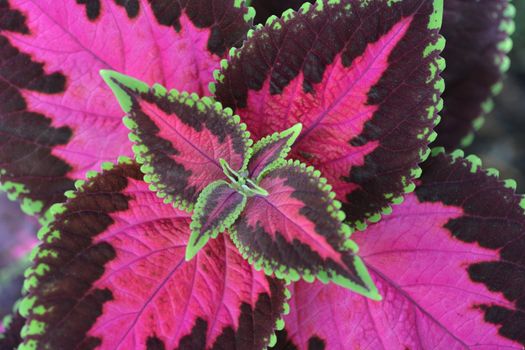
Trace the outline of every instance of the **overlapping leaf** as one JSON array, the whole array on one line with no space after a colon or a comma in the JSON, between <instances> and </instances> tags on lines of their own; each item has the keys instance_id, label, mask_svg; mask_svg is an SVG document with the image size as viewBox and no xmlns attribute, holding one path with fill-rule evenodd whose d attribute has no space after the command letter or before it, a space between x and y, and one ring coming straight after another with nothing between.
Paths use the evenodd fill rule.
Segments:
<instances>
[{"instance_id":1,"label":"overlapping leaf","mask_svg":"<svg viewBox=\"0 0 525 350\"><path fill-rule=\"evenodd\" d=\"M458 0L445 0L444 5L444 15L442 32L447 42L443 55L447 62L447 67L443 74L446 84L446 89L443 95L444 105L442 114L443 120L436 129L439 136L435 143L452 150L459 146L467 146L473 139L474 131L482 125L484 117L491 111L493 105L492 97L501 91L501 76L509 67L510 61L506 55L512 47L512 42L509 36L514 30L513 20L515 12L514 6L507 0L464 1Z\"/></svg>"},{"instance_id":2,"label":"overlapping leaf","mask_svg":"<svg viewBox=\"0 0 525 350\"><path fill-rule=\"evenodd\" d=\"M190 215L166 205L147 188L137 165L123 164L107 170L90 181L64 205L52 207L56 219L39 233L43 243L36 255L33 268L27 271L25 286L28 294L21 306L21 313L29 319L22 332L23 342L22 348L57 349L91 348L106 349L262 349L267 345L283 307L285 295L283 284L252 269L237 252L226 235L212 241L190 262L185 262L184 255L190 231Z\"/></svg>"},{"instance_id":3,"label":"overlapping leaf","mask_svg":"<svg viewBox=\"0 0 525 350\"><path fill-rule=\"evenodd\" d=\"M392 214L379 223L369 227L367 231L354 237L360 246L361 255L384 299L383 303L377 304L335 285L297 283L292 287L291 312L286 318L286 331L280 334L277 349L351 349L356 348L404 350L505 349L522 349L525 344L525 263L523 251L525 244L525 222L523 198L515 194L512 181L499 181L495 170L482 171L477 157L462 158L459 153L453 157L437 154L425 164L423 176L415 194L409 195L403 204L395 208Z\"/></svg>"},{"instance_id":4,"label":"overlapping leaf","mask_svg":"<svg viewBox=\"0 0 525 350\"><path fill-rule=\"evenodd\" d=\"M212 182L226 178L219 160L224 159L236 172L245 168L248 159L251 142L245 125L241 124L238 116L233 116L231 109L223 110L221 105L206 97L201 99L195 94L190 95L173 90L168 93L162 86L156 85L151 89L144 83L116 72L104 71L103 76L116 95L123 109L127 114L125 123L132 131L131 139L135 142L134 151L139 162L143 164L142 170L147 174L146 181L152 182L152 188L169 202L174 201L175 205L185 208L192 208L202 190Z\"/></svg>"},{"instance_id":5,"label":"overlapping leaf","mask_svg":"<svg viewBox=\"0 0 525 350\"><path fill-rule=\"evenodd\" d=\"M256 140L266 135L301 122L304 130L292 149L291 156L316 167L329 179L351 223L361 227L365 220L378 220L380 211L389 211L388 206L406 192L413 190L412 180L420 174L417 164L427 156L427 144L434 139L433 127L438 121L443 85L439 74L445 63L438 55L445 42L438 32L441 24L442 0L367 1L349 0L338 1L320 0L313 5L304 4L298 13L288 11L282 19L272 18L265 25L253 31L241 49L232 52L228 65L217 74L217 84L211 86L218 99L241 115Z\"/></svg>"},{"instance_id":6,"label":"overlapping leaf","mask_svg":"<svg viewBox=\"0 0 525 350\"><path fill-rule=\"evenodd\" d=\"M326 283L330 280L340 285L376 300L381 299L361 260L357 255L357 247L349 238L351 229L342 222L344 215L340 210L340 203L334 200L334 195L324 179L319 179L319 173L298 162L288 161L286 165L270 171L258 184L268 192L268 196L255 196L248 199L245 210L230 230L235 242L245 257L258 268L264 268L267 273L275 272L276 276L297 280L302 277L310 282L316 277Z\"/></svg>"},{"instance_id":7,"label":"overlapping leaf","mask_svg":"<svg viewBox=\"0 0 525 350\"><path fill-rule=\"evenodd\" d=\"M205 95L214 70L229 48L241 44L254 13L246 8L243 1L231 0L195 0L182 2L174 0L77 0L1 0L0 5L0 149L0 177L3 189L22 199L25 211L29 213L40 212L54 202L62 202L64 191L73 188L74 179L83 177L86 170L98 168L103 161L113 161L120 155L132 155L126 129L120 124L122 113L98 73L99 69L115 69L132 75L150 83L158 82L167 86Z\"/></svg>"}]
</instances>

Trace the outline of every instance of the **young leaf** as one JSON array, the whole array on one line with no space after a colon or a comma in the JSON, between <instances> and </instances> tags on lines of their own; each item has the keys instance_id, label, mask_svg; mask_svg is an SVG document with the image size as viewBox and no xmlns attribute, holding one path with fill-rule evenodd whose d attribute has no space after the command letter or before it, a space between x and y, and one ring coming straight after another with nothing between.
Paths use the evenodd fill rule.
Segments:
<instances>
[{"instance_id":1,"label":"young leaf","mask_svg":"<svg viewBox=\"0 0 525 350\"><path fill-rule=\"evenodd\" d=\"M285 165L270 172L258 184L268 192L268 196L257 196L249 198L245 209L230 231L234 241L245 257L259 269L264 268L267 273L275 273L277 277L297 280L302 277L311 282L316 277L325 282L331 281L376 300L380 298L360 258L356 255L357 247L349 238L350 228L341 222L345 215L339 211L340 203L334 200L325 179L319 178L319 173L298 162L288 161Z\"/></svg>"},{"instance_id":2,"label":"young leaf","mask_svg":"<svg viewBox=\"0 0 525 350\"><path fill-rule=\"evenodd\" d=\"M444 105L442 113L443 119L436 129L439 136L436 143L453 151L457 146L465 147L469 145L473 138L475 131L480 128L486 115L491 112L493 104L492 97L501 91L501 81L503 73L509 68L510 61L507 55L513 45L510 36L514 30L513 18L516 10L509 0L486 1L478 2L454 0L446 0L444 4L445 10L442 32L447 42L443 55L447 63L447 67L443 74L447 87L443 95Z\"/></svg>"},{"instance_id":3,"label":"young leaf","mask_svg":"<svg viewBox=\"0 0 525 350\"><path fill-rule=\"evenodd\" d=\"M253 146L253 153L248 164L248 168L249 178L254 179L257 181L263 177L265 172L267 172L277 167L282 164L290 151L293 144L299 135L302 129L302 125L299 123L282 132L277 132L262 139Z\"/></svg>"},{"instance_id":4,"label":"young leaf","mask_svg":"<svg viewBox=\"0 0 525 350\"><path fill-rule=\"evenodd\" d=\"M123 121L132 132L130 137L136 144L133 149L139 163L144 164L142 170L146 175L146 181L152 183L152 189L156 191L169 202L174 201L177 206L191 209L203 189L212 182L226 178L219 160L224 159L236 172L246 167L248 153L252 142L244 124L241 124L238 116L233 116L231 109L223 109L220 104L207 97L199 98L196 94L180 93L174 89L168 93L160 84L150 89L145 83L112 71L101 71L102 75L115 94L123 110L128 114Z\"/></svg>"},{"instance_id":5,"label":"young leaf","mask_svg":"<svg viewBox=\"0 0 525 350\"><path fill-rule=\"evenodd\" d=\"M219 180L207 186L201 193L197 201L190 226L191 230L191 234L188 245L186 249L186 260L190 260L203 248L210 238L216 238L218 234L229 228L239 216L246 204L246 196L231 188L227 181Z\"/></svg>"},{"instance_id":6,"label":"young leaf","mask_svg":"<svg viewBox=\"0 0 525 350\"><path fill-rule=\"evenodd\" d=\"M324 349L344 349L355 348L404 350L449 349L522 349L525 344L525 260L524 256L525 232L524 199L515 194L511 181L499 181L494 170L482 170L476 157L454 157L438 154L423 165L424 175L415 193L408 196L403 204L395 207L393 213L354 238L360 247L360 253L385 301L381 303L371 303L366 299L332 284L327 285L298 283L291 287L290 314L285 318L287 334L281 333L277 349L310 349L308 344L322 344Z\"/></svg>"},{"instance_id":7,"label":"young leaf","mask_svg":"<svg viewBox=\"0 0 525 350\"><path fill-rule=\"evenodd\" d=\"M32 214L44 211L54 202L62 202L64 191L74 189L74 180L84 177L86 170L97 169L103 161L113 161L121 154L132 155L126 128L122 126L120 120L122 113L98 73L100 69L111 69L135 76L149 83L159 82L170 87L206 95L213 70L218 68L230 47L242 44L254 13L238 0L214 0L212 7L207 0L178 1L114 0L36 0L2 0L0 7L0 121L0 180L4 190L21 199L25 211Z\"/></svg>"},{"instance_id":8,"label":"young leaf","mask_svg":"<svg viewBox=\"0 0 525 350\"><path fill-rule=\"evenodd\" d=\"M445 62L438 56L445 43L439 33L442 14L443 0L366 1L356 0L320 0L313 4L305 3L298 12L287 11L281 19L271 18L267 23L249 34L249 38L240 50L233 51L227 66L217 74L217 84L211 86L217 98L242 116L255 140L299 122L303 123L303 130L292 148L291 156L319 169L333 186L350 223L361 228L366 219L374 221L379 220L379 212L388 210L390 204L399 200L402 195L413 190L413 179L420 175L418 164L428 156L428 143L436 137L432 130L439 119L437 114L441 106L440 95L444 87L439 74Z\"/></svg>"},{"instance_id":9,"label":"young leaf","mask_svg":"<svg viewBox=\"0 0 525 350\"><path fill-rule=\"evenodd\" d=\"M184 254L190 231L190 214L166 205L149 190L138 167L132 164L122 164L106 171L87 182L77 194L64 205L53 207L55 218L39 233L43 242L36 256L33 268L26 272L25 288L28 294L21 305L20 312L28 319L22 332L23 342L21 349L67 349L96 348L101 350L154 349L262 349L267 345L283 307L285 295L283 283L252 270L225 235L211 242L190 262L185 261Z\"/></svg>"}]
</instances>

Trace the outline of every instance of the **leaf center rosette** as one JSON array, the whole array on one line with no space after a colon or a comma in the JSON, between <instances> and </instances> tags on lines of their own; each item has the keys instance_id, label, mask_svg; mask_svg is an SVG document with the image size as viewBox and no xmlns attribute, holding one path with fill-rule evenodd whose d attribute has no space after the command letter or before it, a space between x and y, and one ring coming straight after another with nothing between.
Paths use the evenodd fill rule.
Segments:
<instances>
[{"instance_id":1,"label":"leaf center rosette","mask_svg":"<svg viewBox=\"0 0 525 350\"><path fill-rule=\"evenodd\" d=\"M170 91L159 85L151 87L140 81L112 71L101 71L102 76L112 89L125 113L124 123L131 131L129 138L134 143L133 150L150 189L167 203L171 203L177 208L192 212L191 233L186 249L186 261L191 260L210 240L226 230L242 255L257 269L286 280L296 281L302 278L311 282L316 278L324 282L330 281L376 300L381 298L357 252L357 245L350 239L351 228L342 222L345 217L331 187L318 171L298 161L287 159L292 145L301 134L302 126L300 122L288 129L262 138L254 143L239 116L212 99L174 90Z\"/></svg>"}]
</instances>

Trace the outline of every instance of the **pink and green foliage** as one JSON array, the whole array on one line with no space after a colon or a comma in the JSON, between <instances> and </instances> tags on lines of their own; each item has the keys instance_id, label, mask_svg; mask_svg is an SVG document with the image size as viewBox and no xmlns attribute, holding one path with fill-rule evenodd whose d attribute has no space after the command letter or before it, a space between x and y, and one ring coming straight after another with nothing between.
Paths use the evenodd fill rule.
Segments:
<instances>
[{"instance_id":1,"label":"pink and green foliage","mask_svg":"<svg viewBox=\"0 0 525 350\"><path fill-rule=\"evenodd\" d=\"M471 130L472 120L488 111L488 103L507 64L513 9L508 0L320 0L314 1L174 0L0 0L0 182L9 195L20 200L27 214L42 213L41 245L31 253L33 264L26 272L22 298L0 342L1 349L110 349L259 350L272 346L276 349L523 349L525 342L524 200L515 194L512 181L498 181L495 170L482 170L476 158L437 151L426 161L441 108L445 104L442 146L452 147ZM441 100L444 34L451 44L444 53L451 71L443 76L452 86ZM251 27L255 12L249 5L261 10L256 20L267 24Z\"/></svg>"},{"instance_id":2,"label":"pink and green foliage","mask_svg":"<svg viewBox=\"0 0 525 350\"><path fill-rule=\"evenodd\" d=\"M338 210L342 207L318 171L299 162L284 161L294 140L300 135L301 124L263 139L251 150L252 142L238 116L211 99L167 90L158 84L150 88L144 83L112 71L103 71L102 75L115 94L126 115L124 122L131 130L130 138L135 143L133 149L150 186L167 203L173 203L176 208L193 210L191 232L186 252L186 260L191 260L217 234L231 228L232 237L244 256L259 269L263 268L268 273L275 272L278 277L296 280L301 276L308 279L319 278L325 282L329 280L375 299L381 299L360 260L356 255L357 248L349 238L351 229L343 222L344 214ZM303 255L308 258L296 258Z\"/></svg>"},{"instance_id":3,"label":"pink and green foliage","mask_svg":"<svg viewBox=\"0 0 525 350\"><path fill-rule=\"evenodd\" d=\"M205 245L210 238L216 238L219 233L229 228L234 220L236 220L246 205L247 196L231 187L226 181L219 180L209 185L199 197L196 206L195 213L192 217L192 223L190 227L192 231L192 235L188 244L186 259L191 260L196 253Z\"/></svg>"},{"instance_id":4,"label":"pink and green foliage","mask_svg":"<svg viewBox=\"0 0 525 350\"><path fill-rule=\"evenodd\" d=\"M525 218L523 214L523 198L516 195L511 182L499 181L495 169L482 170L476 157L463 158L461 153L450 156L438 152L423 166L424 174L414 194L408 195L402 205L396 206L392 214L379 223L370 226L367 231L354 237L360 246L361 255L384 299L380 305L334 285L310 284L299 282L291 287L290 314L285 317L286 330L279 334L277 349L309 349L310 344L323 344L313 348L340 349L358 348L403 350L408 349L522 349L525 342L525 289L523 248L525 243Z\"/></svg>"},{"instance_id":5,"label":"pink and green foliage","mask_svg":"<svg viewBox=\"0 0 525 350\"><path fill-rule=\"evenodd\" d=\"M264 176L266 171L270 171L274 168L279 166L288 155L294 143L302 130L302 124L299 123L289 129L282 132L277 132L258 141L253 148L253 153L250 159L247 170L250 177L259 180Z\"/></svg>"},{"instance_id":6,"label":"pink and green foliage","mask_svg":"<svg viewBox=\"0 0 525 350\"><path fill-rule=\"evenodd\" d=\"M446 39L446 44L442 54L448 64L442 75L446 86L443 94L444 106L441 113L442 121L436 128L439 137L434 144L445 147L451 151L460 146L465 147L472 142L474 134L481 126L485 117L493 108L492 97L501 91L501 78L508 68L510 61L506 55L512 47L511 35L514 31L513 19L515 14L515 9L510 0L485 0L479 1L445 0L443 22L441 33ZM255 23L263 23L271 16L279 16L291 7L297 11L305 0L252 0L251 4L256 10ZM313 4L314 0L307 1Z\"/></svg>"},{"instance_id":7,"label":"pink and green foliage","mask_svg":"<svg viewBox=\"0 0 525 350\"><path fill-rule=\"evenodd\" d=\"M112 71L102 71L103 77L115 93L126 115L124 122L132 132L130 139L136 144L133 148L139 163L144 164L142 170L147 174L146 181L152 182L152 188L168 201L180 207L192 209L201 191L212 182L226 178L219 160L223 159L236 171L245 168L252 140L237 116L233 116L230 109L223 110L221 105L206 97L201 98L196 94L181 93L176 90L168 91L160 85L155 85L151 90L147 84Z\"/></svg>"},{"instance_id":8,"label":"pink and green foliage","mask_svg":"<svg viewBox=\"0 0 525 350\"><path fill-rule=\"evenodd\" d=\"M245 209L231 230L231 235L243 254L251 261L269 271L274 271L278 277L286 276L295 281L302 277L311 282L316 277L326 283L330 280L374 299L380 298L361 260L356 256L357 246L350 239L350 228L340 221L345 215L339 211L340 203L336 201L325 179L320 179L318 172L297 161L288 163L271 171L258 184L268 192L268 196L256 196L249 199Z\"/></svg>"},{"instance_id":9,"label":"pink and green foliage","mask_svg":"<svg viewBox=\"0 0 525 350\"><path fill-rule=\"evenodd\" d=\"M2 95L0 106L2 129L0 144L0 174L4 189L24 200L24 207L28 213L40 212L54 202L64 201L63 192L72 189L74 181L83 177L86 170L97 169L103 161L115 161L119 155L132 155L126 129L121 124L120 118L122 114L98 73L100 69L111 69L130 74L151 84L156 82L186 91L206 95L208 83L213 79L212 74L230 47L242 43L254 14L240 0L194 0L185 2L160 0L91 0L87 1L57 0L1 0L0 5L0 57L2 61L0 88ZM32 127L25 128L24 123Z\"/></svg>"},{"instance_id":10,"label":"pink and green foliage","mask_svg":"<svg viewBox=\"0 0 525 350\"><path fill-rule=\"evenodd\" d=\"M54 206L55 219L40 231L39 235L43 242L35 255L35 267L27 272L25 287L27 294L19 309L28 320L22 332L24 339L23 348L56 349L90 348L115 349L261 349L267 345L284 307L285 292L283 283L251 268L238 252L226 235L211 242L190 262L185 261L185 251L190 232L190 214L166 205L148 188L137 165L121 163L104 171L82 186L67 204Z\"/></svg>"},{"instance_id":11,"label":"pink and green foliage","mask_svg":"<svg viewBox=\"0 0 525 350\"><path fill-rule=\"evenodd\" d=\"M287 11L281 19L273 17L250 33L248 40L241 49L231 52L227 65L217 76L217 84L211 86L218 99L241 116L256 140L277 130L289 127L298 122L303 123L303 131L293 146L291 156L319 169L332 185L350 222L355 226L362 228L366 219L378 220L380 211L388 212L390 204L406 192L413 190L413 180L420 172L418 165L428 154L427 144L436 137L432 130L437 122L443 84L439 74L445 62L438 56L445 43L439 32L441 17L432 1L375 1L371 2L343 1L314 4L305 3L298 12Z\"/></svg>"}]
</instances>

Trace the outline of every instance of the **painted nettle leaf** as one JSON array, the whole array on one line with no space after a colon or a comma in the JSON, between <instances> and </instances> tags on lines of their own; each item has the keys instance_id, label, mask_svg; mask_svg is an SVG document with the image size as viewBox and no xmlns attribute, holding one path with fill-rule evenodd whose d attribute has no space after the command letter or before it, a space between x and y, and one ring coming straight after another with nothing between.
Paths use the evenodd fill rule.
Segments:
<instances>
[{"instance_id":1,"label":"painted nettle leaf","mask_svg":"<svg viewBox=\"0 0 525 350\"><path fill-rule=\"evenodd\" d=\"M443 97L444 103L441 122L436 129L439 137L434 144L443 146L448 150L452 151L457 147L467 147L472 141L475 133L482 125L487 114L491 112L493 105L492 97L500 92L502 88L501 80L503 73L509 69L510 61L506 54L510 51L512 44L510 36L514 31L513 19L516 11L510 0L487 0L479 1L445 0L442 33L447 43L442 55L447 61L447 67L443 73L446 87Z\"/></svg>"},{"instance_id":2,"label":"painted nettle leaf","mask_svg":"<svg viewBox=\"0 0 525 350\"><path fill-rule=\"evenodd\" d=\"M185 1L163 0L40 0L36 1L16 0L0 0L0 132L0 180L4 190L21 199L25 211L31 214L43 211L53 203L64 201L63 191L74 189L74 181L83 177L87 170L98 169L103 161L115 161L119 155L132 155L126 129L120 124L122 113L98 73L100 69L114 69L134 76L150 83L158 82L171 87L204 95L209 94L207 87L227 50L241 44L251 24L254 13L240 0L197 0Z\"/></svg>"},{"instance_id":3,"label":"painted nettle leaf","mask_svg":"<svg viewBox=\"0 0 525 350\"><path fill-rule=\"evenodd\" d=\"M524 258L525 230L524 198L515 194L513 181L499 181L495 169L483 170L477 157L462 158L462 152L449 156L437 151L423 166L423 175L414 194L408 195L403 204L395 207L392 214L379 223L370 226L365 233L356 234L354 238L360 246L361 256L384 299L382 303L375 303L333 284L299 282L291 286L290 313L285 317L286 329L279 333L276 349L286 350L329 349L434 349L438 350L471 349L522 349L525 345L525 262Z\"/></svg>"},{"instance_id":4,"label":"painted nettle leaf","mask_svg":"<svg viewBox=\"0 0 525 350\"><path fill-rule=\"evenodd\" d=\"M319 172L297 161L284 160L301 131L301 124L262 139L254 147L245 126L230 108L222 109L222 105L207 97L199 98L196 94L190 95L156 85L151 88L145 83L112 71L102 71L102 75L115 94L126 115L123 122L130 128L136 156L151 190L157 191L159 197L181 209L194 209L191 226L191 235L186 252L186 259L190 260L213 238L229 228L233 239L245 257L259 270L263 268L269 274L275 273L278 277L296 280L301 277L311 280L316 277L326 282L330 280L374 299L381 299L360 259L356 256L357 248L349 238L351 229L343 223L344 215L340 210L341 204L334 199L335 195Z\"/></svg>"},{"instance_id":5,"label":"painted nettle leaf","mask_svg":"<svg viewBox=\"0 0 525 350\"><path fill-rule=\"evenodd\" d=\"M264 26L260 25L248 34L248 39L240 50L231 50L229 60L216 75L217 82L210 87L220 102L242 116L255 140L301 122L304 129L293 146L290 156L318 168L332 185L350 224L363 230L366 220L378 221L381 212L388 213L392 203L401 201L403 193L413 191L413 180L421 174L418 164L428 156L429 150L427 146L436 136L432 130L439 120L438 113L442 104L440 97L444 87L439 73L444 68L444 60L438 56L444 45L444 40L439 34L443 5L441 0L365 1L350 0L346 1L319 1L314 4L304 3L298 12L287 11L282 18L270 17Z\"/></svg>"},{"instance_id":6,"label":"painted nettle leaf","mask_svg":"<svg viewBox=\"0 0 525 350\"><path fill-rule=\"evenodd\" d=\"M173 90L168 92L165 88L157 84L152 89L145 83L112 71L103 71L102 75L115 94L126 115L124 122L132 133L130 137L135 144L133 148L139 163L143 164L142 171L147 174L146 181L152 184L151 188L166 200L183 209L192 209L201 191L212 182L226 178L219 159L223 159L237 172L246 167L252 142L244 124L240 122L239 117L233 115L231 109L222 109L221 105L208 97L199 98L197 94L190 94Z\"/></svg>"},{"instance_id":7,"label":"painted nettle leaf","mask_svg":"<svg viewBox=\"0 0 525 350\"><path fill-rule=\"evenodd\" d=\"M448 64L442 75L446 88L443 94L444 105L441 114L442 120L436 128L439 137L434 143L451 151L460 146L465 148L472 142L475 132L482 126L484 119L491 111L493 107L492 97L500 92L502 87L501 81L502 75L508 70L510 61L507 54L512 47L511 35L514 31L513 19L516 11L510 0L486 0L480 1L466 0L444 0L443 24L441 32L447 41L442 54ZM279 16L290 8L297 10L305 2L313 3L315 1L293 0L253 0L250 5L256 9L255 23L264 23L269 16Z\"/></svg>"},{"instance_id":8,"label":"painted nettle leaf","mask_svg":"<svg viewBox=\"0 0 525 350\"><path fill-rule=\"evenodd\" d=\"M225 234L212 241L188 263L185 258L185 251L190 232L191 215L167 205L149 190L137 165L126 161L116 166L105 166L106 170L81 186L68 202L53 206L54 219L39 232L43 243L35 253L34 267L26 273L25 289L28 293L19 310L28 319L21 334L24 338L21 349L262 349L267 346L283 311L286 294L283 283L251 268Z\"/></svg>"},{"instance_id":9,"label":"painted nettle leaf","mask_svg":"<svg viewBox=\"0 0 525 350\"><path fill-rule=\"evenodd\" d=\"M515 182L499 180L497 170L483 170L478 158L444 150L470 141L468 135L488 111L508 62L514 10L509 0L125 0L0 0L0 187L11 200L18 200L27 214L40 214L39 246L31 251L29 268L25 269L22 295L1 329L0 348L23 350L97 349L102 350L253 350L388 349L396 350L525 349L525 199L515 193ZM443 105L442 148L430 149ZM15 241L9 237L0 243L7 246ZM445 82L451 86L443 96Z\"/></svg>"}]
</instances>

